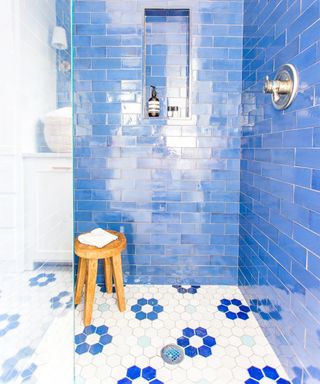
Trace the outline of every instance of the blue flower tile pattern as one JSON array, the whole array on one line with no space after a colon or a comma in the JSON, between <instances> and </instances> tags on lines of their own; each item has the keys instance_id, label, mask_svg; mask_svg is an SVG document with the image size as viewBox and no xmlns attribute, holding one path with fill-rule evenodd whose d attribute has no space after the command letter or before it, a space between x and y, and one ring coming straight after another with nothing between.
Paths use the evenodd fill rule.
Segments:
<instances>
[{"instance_id":1,"label":"blue flower tile pattern","mask_svg":"<svg viewBox=\"0 0 320 384\"><path fill-rule=\"evenodd\" d=\"M188 288L186 288L181 285L172 285L173 288L176 288L178 293L184 294L189 293L189 294L193 294L197 293L199 288L200 288L200 285L192 285Z\"/></svg>"},{"instance_id":2,"label":"blue flower tile pattern","mask_svg":"<svg viewBox=\"0 0 320 384\"><path fill-rule=\"evenodd\" d=\"M72 297L70 292L66 291L63 291L58 294L58 295L53 297L50 299L51 307L52 308L54 309L63 308L67 309L71 307L73 302Z\"/></svg>"},{"instance_id":3,"label":"blue flower tile pattern","mask_svg":"<svg viewBox=\"0 0 320 384\"><path fill-rule=\"evenodd\" d=\"M212 355L212 347L216 346L216 341L214 337L209 336L206 329L201 327L194 329L188 327L183 330L183 335L177 339L177 344L185 349L185 355L192 358L198 355L205 357ZM192 338L197 336L202 339L199 346L191 345L195 341Z\"/></svg>"},{"instance_id":4,"label":"blue flower tile pattern","mask_svg":"<svg viewBox=\"0 0 320 384\"><path fill-rule=\"evenodd\" d=\"M112 341L112 336L108 332L108 326L103 325L96 327L93 324L84 328L83 332L75 336L76 352L78 354L91 353L89 354L95 355L102 352L103 348ZM96 337L97 341L89 344L88 338L92 335L97 335Z\"/></svg>"},{"instance_id":5,"label":"blue flower tile pattern","mask_svg":"<svg viewBox=\"0 0 320 384\"><path fill-rule=\"evenodd\" d=\"M4 361L2 365L2 370L0 378L0 382L3 383L9 382L15 380L19 377L21 378L23 382L31 378L34 372L37 368L37 365L33 363L28 366L27 368L23 369L19 369L19 365L22 360L30 358L33 355L34 351L31 347L25 347L21 349L13 356Z\"/></svg>"},{"instance_id":6,"label":"blue flower tile pattern","mask_svg":"<svg viewBox=\"0 0 320 384\"><path fill-rule=\"evenodd\" d=\"M19 320L21 315L17 314L10 315L6 313L2 313L4 314L0 314L0 337L5 335L8 332L13 329L18 327L20 323Z\"/></svg>"},{"instance_id":7,"label":"blue flower tile pattern","mask_svg":"<svg viewBox=\"0 0 320 384\"><path fill-rule=\"evenodd\" d=\"M277 305L273 305L270 299L263 299L261 300L257 299L254 299L250 300L250 310L258 314L264 320L281 320L282 318L280 313L282 309L281 306Z\"/></svg>"},{"instance_id":8,"label":"blue flower tile pattern","mask_svg":"<svg viewBox=\"0 0 320 384\"><path fill-rule=\"evenodd\" d=\"M164 383L156 378L156 369L155 369L150 366L148 366L142 369L135 365L128 368L127 372L126 377L122 379L117 382L119 384L130 384L135 380L141 378L142 378L147 382L151 384L164 384Z\"/></svg>"},{"instance_id":9,"label":"blue flower tile pattern","mask_svg":"<svg viewBox=\"0 0 320 384\"><path fill-rule=\"evenodd\" d=\"M278 384L290 384L290 382L285 379L281 378L275 368L269 366L265 366L265 367L261 369L257 367L253 366L247 369L250 376L250 378L244 382L246 383L244 384L256 384L263 383L263 380L266 378Z\"/></svg>"},{"instance_id":10,"label":"blue flower tile pattern","mask_svg":"<svg viewBox=\"0 0 320 384\"><path fill-rule=\"evenodd\" d=\"M122 384L155 383L160 380L166 383L212 383L244 383L249 379L256 380L250 384L271 384L273 380L266 377L259 382L248 374L247 369L252 366L260 368L267 366L276 368L280 378L289 380L284 368L280 364L251 311L248 320L229 321L224 312L218 311L217 307L222 299L240 299L242 303L248 305L237 287L222 287L202 285L195 295L176 293L176 289L169 285L144 285L142 291L135 285L127 284L127 295L130 300L129 311L122 314L118 312L116 300L110 297L106 302L106 295L98 290L95 299L95 309L93 313L93 325L105 324L109 326L109 333L113 335L112 345L106 346L102 352L94 356L88 353L80 354L74 353L79 383L95 381L97 371L92 367L100 367L101 361L107 361L109 366L99 371L99 379L104 383L113 382ZM183 349L184 361L180 365L170 366L161 359L160 349L171 341L167 338L175 336L173 341L178 349ZM135 318L136 312L130 310L133 305L141 306L135 310L147 312L154 308L147 301L152 298L157 299L158 303L163 305L163 312L158 314L158 319L154 321L139 321ZM83 333L83 307L75 309L76 333ZM118 321L110 322L111 312L116 312ZM238 313L238 307L231 304L228 309ZM174 300L168 300L168 292L174 295ZM100 310L101 305L108 306L108 310ZM86 339L86 344L93 344L92 339ZM142 369L151 366L142 375ZM209 301L215 303L214 307L208 305ZM123 367L124 359L129 363ZM196 311L188 310L197 307ZM170 325L169 330L163 329ZM121 318L121 328L118 322ZM121 337L116 337L120 331ZM117 358L112 359L113 353Z\"/></svg>"},{"instance_id":11,"label":"blue flower tile pattern","mask_svg":"<svg viewBox=\"0 0 320 384\"><path fill-rule=\"evenodd\" d=\"M163 306L159 304L157 299L153 298L149 299L142 298L138 300L137 299L137 304L136 304L131 307L131 311L135 312L136 313L135 317L139 320L149 319L150 320L155 320L158 318L158 314L162 312L163 310ZM148 306L153 308L151 310L147 311L148 310L143 310L143 306Z\"/></svg>"},{"instance_id":12,"label":"blue flower tile pattern","mask_svg":"<svg viewBox=\"0 0 320 384\"><path fill-rule=\"evenodd\" d=\"M50 274L45 273L41 273L36 276L32 278L29 279L29 286L33 287L36 286L42 287L47 285L50 283L55 281L56 279L55 274L53 273L48 273Z\"/></svg>"},{"instance_id":13,"label":"blue flower tile pattern","mask_svg":"<svg viewBox=\"0 0 320 384\"><path fill-rule=\"evenodd\" d=\"M250 308L242 303L241 300L237 299L232 299L230 300L225 298L219 301L222 303L217 307L219 311L225 313L226 317L229 319L233 320L238 319L245 320L249 319L248 313L250 312ZM238 306L238 310L233 308ZM230 306L234 306L233 307L230 310Z\"/></svg>"}]
</instances>

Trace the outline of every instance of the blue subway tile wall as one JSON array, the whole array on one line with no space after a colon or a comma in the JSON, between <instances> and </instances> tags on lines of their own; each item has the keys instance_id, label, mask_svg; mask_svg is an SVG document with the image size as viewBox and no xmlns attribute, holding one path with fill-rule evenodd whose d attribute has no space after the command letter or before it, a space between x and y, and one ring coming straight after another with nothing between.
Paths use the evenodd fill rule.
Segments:
<instances>
[{"instance_id":1,"label":"blue subway tile wall","mask_svg":"<svg viewBox=\"0 0 320 384\"><path fill-rule=\"evenodd\" d=\"M320 1L296 1L244 0L243 94L243 119L241 173L239 282L243 292L250 303L260 303L254 312L275 350L290 374L293 383L315 383L320 381L320 274L320 212L319 171L320 147L319 138L320 112L319 83L320 64L319 35ZM291 106L282 112L273 108L269 96L262 93L263 78L268 74L272 79L278 67L286 63L293 63L298 70L300 79L299 93Z\"/></svg>"},{"instance_id":2,"label":"blue subway tile wall","mask_svg":"<svg viewBox=\"0 0 320 384\"><path fill-rule=\"evenodd\" d=\"M176 121L163 118L150 120L144 117L143 72L144 11L151 3L145 0L115 1L86 1L76 0L74 4L75 94L76 131L75 144L75 200L76 234L99 227L125 231L129 245L123 255L123 267L126 283L183 284L236 284L238 276L238 238L240 163L240 122L242 54L242 0L228 1L183 1L183 9L190 9L191 55L191 118ZM170 42L162 44L164 58L168 60ZM152 3L152 7L163 8L163 3L157 0ZM103 282L103 272L99 269L98 280ZM161 23L156 22L157 27L162 28ZM156 54L149 59L155 60Z\"/></svg>"}]
</instances>

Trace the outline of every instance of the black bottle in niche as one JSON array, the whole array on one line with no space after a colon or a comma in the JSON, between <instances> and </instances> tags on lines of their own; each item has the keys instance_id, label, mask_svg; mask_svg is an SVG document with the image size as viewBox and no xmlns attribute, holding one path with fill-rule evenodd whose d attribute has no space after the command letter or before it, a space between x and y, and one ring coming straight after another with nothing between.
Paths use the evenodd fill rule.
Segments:
<instances>
[{"instance_id":1,"label":"black bottle in niche","mask_svg":"<svg viewBox=\"0 0 320 384\"><path fill-rule=\"evenodd\" d=\"M156 87L155 86L151 86L152 91L151 92L151 96L149 100L148 101L148 116L151 117L159 117L160 113L160 103L158 98L157 97Z\"/></svg>"}]
</instances>

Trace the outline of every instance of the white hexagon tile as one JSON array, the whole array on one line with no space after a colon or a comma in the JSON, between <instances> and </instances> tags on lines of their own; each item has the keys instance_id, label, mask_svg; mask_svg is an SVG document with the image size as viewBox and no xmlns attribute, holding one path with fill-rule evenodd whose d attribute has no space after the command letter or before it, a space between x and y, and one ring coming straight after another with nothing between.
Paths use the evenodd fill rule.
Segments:
<instances>
[{"instance_id":1,"label":"white hexagon tile","mask_svg":"<svg viewBox=\"0 0 320 384\"><path fill-rule=\"evenodd\" d=\"M177 384L181 383L186 384L238 384L242 383L249 384L290 384L286 374L279 361L266 339L239 289L234 286L165 286L131 285L125 287L127 310L123 314L118 311L115 294L108 295L103 287L97 287L93 312L92 324L85 328L83 324L83 303L78 305L75 312L75 338L76 384ZM180 363L173 365L164 362L161 356L161 348L169 344L173 344L180 347L184 354L184 358Z\"/></svg>"}]
</instances>

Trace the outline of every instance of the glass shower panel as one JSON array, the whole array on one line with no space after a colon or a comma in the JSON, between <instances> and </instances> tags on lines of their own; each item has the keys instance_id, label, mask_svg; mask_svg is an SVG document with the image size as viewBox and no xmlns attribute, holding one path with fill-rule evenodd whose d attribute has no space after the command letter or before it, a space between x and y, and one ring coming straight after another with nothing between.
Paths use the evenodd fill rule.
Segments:
<instances>
[{"instance_id":1,"label":"glass shower panel","mask_svg":"<svg viewBox=\"0 0 320 384\"><path fill-rule=\"evenodd\" d=\"M0 351L0 382L13 382L18 383L29 380L44 383L56 382L67 383L72 382L73 369L72 327L73 323L72 304L72 125L71 88L71 0L40 1L32 0L3 0L1 4L0 20L4 31L0 36L3 52L7 52L0 65L2 91L0 95L2 108L0 119L1 140L0 145L0 300L0 340L2 347Z\"/></svg>"}]
</instances>

